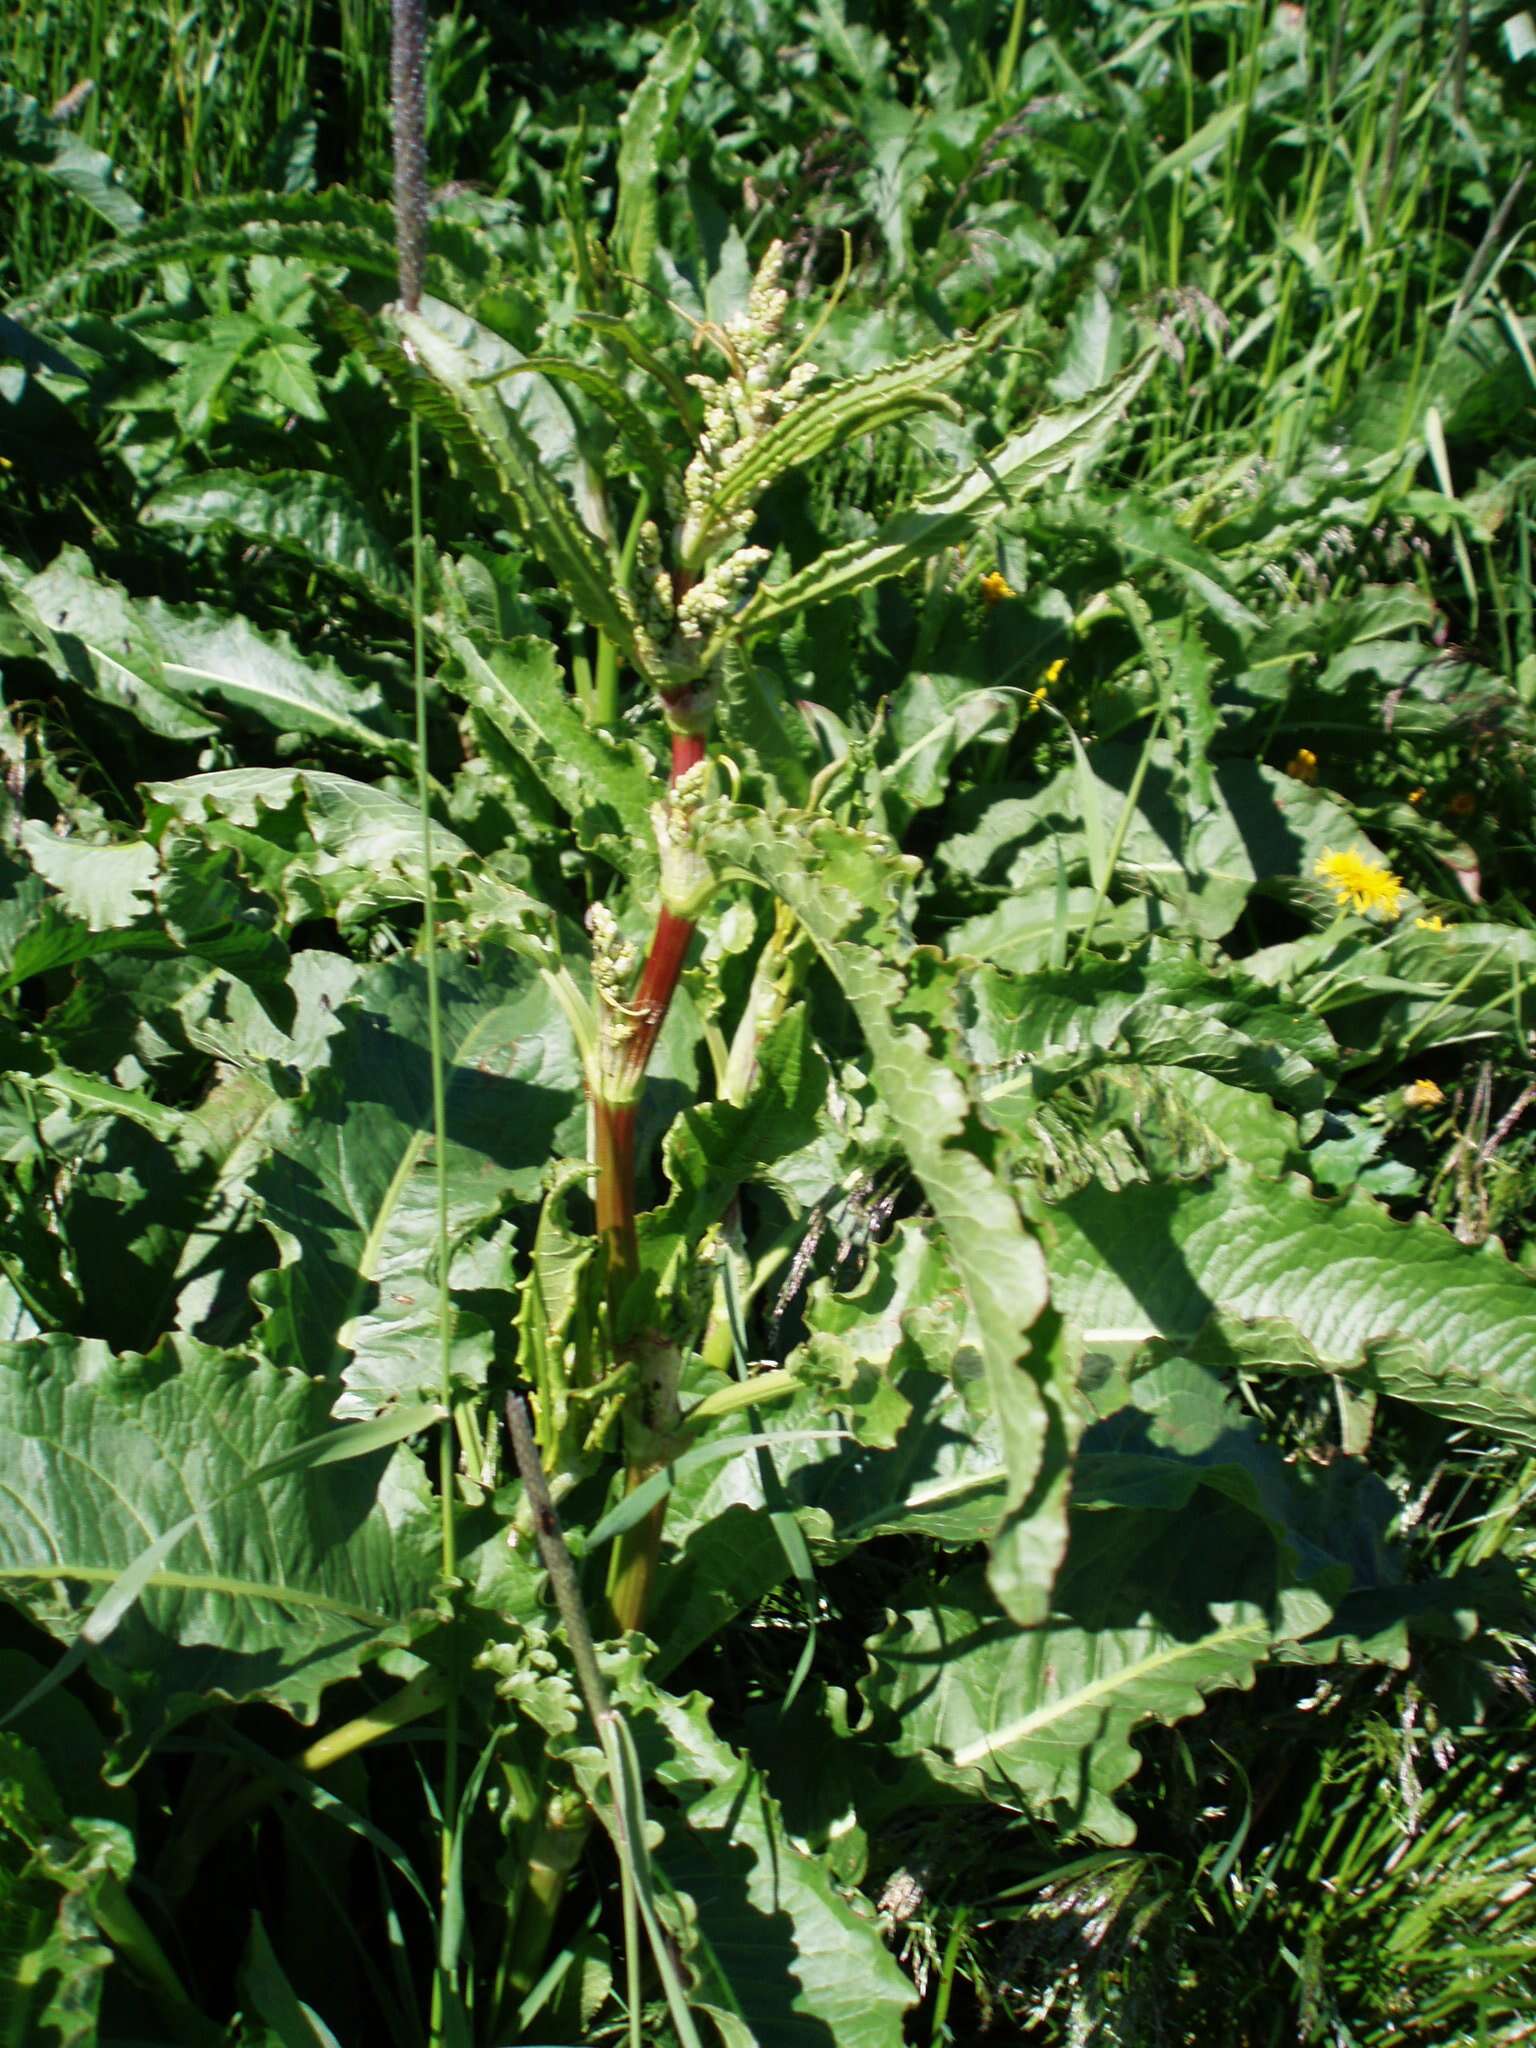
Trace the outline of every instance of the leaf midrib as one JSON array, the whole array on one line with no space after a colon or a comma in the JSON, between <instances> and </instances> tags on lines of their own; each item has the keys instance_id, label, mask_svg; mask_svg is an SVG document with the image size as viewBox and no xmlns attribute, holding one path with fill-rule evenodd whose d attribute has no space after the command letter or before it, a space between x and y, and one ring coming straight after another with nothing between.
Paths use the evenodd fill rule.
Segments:
<instances>
[{"instance_id":1,"label":"leaf midrib","mask_svg":"<svg viewBox=\"0 0 1536 2048\"><path fill-rule=\"evenodd\" d=\"M392 1626L400 1618L386 1615L299 1587L271 1582L241 1579L222 1574L161 1569L145 1580L145 1590L152 1588L227 1594L233 1598L264 1599L276 1604L303 1607L351 1620L378 1630ZM122 1576L122 1566L92 1565L56 1561L51 1563L0 1565L0 1580L21 1582L66 1581L85 1583L112 1583Z\"/></svg>"},{"instance_id":2,"label":"leaf midrib","mask_svg":"<svg viewBox=\"0 0 1536 2048\"><path fill-rule=\"evenodd\" d=\"M1262 1623L1235 1624L1192 1642L1178 1642L1100 1677L965 1746L951 1752L953 1764L961 1768L971 1767L1077 1712L1098 1699L1126 1690L1143 1678L1193 1657L1197 1658L1248 1639L1261 1649L1269 1644L1269 1632Z\"/></svg>"}]
</instances>

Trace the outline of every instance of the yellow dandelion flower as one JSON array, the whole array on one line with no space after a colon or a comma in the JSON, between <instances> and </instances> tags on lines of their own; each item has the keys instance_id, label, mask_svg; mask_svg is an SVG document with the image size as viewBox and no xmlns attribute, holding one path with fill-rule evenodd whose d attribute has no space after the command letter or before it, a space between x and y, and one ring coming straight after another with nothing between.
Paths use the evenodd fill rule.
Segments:
<instances>
[{"instance_id":1,"label":"yellow dandelion flower","mask_svg":"<svg viewBox=\"0 0 1536 2048\"><path fill-rule=\"evenodd\" d=\"M1424 1108L1438 1106L1445 1101L1443 1090L1431 1079L1417 1079L1402 1090L1402 1100L1408 1108Z\"/></svg>"},{"instance_id":2,"label":"yellow dandelion flower","mask_svg":"<svg viewBox=\"0 0 1536 2048\"><path fill-rule=\"evenodd\" d=\"M1443 917L1438 914L1433 914L1426 917L1416 917L1415 922L1415 928L1432 932L1444 932L1447 928L1446 923Z\"/></svg>"},{"instance_id":3,"label":"yellow dandelion flower","mask_svg":"<svg viewBox=\"0 0 1536 2048\"><path fill-rule=\"evenodd\" d=\"M1390 870L1369 860L1356 850L1340 853L1326 849L1315 863L1314 873L1332 889L1341 908L1347 905L1363 916L1377 910L1389 921L1401 916L1403 884Z\"/></svg>"},{"instance_id":4,"label":"yellow dandelion flower","mask_svg":"<svg viewBox=\"0 0 1536 2048\"><path fill-rule=\"evenodd\" d=\"M1301 746L1286 766L1285 773L1290 777L1308 785L1316 784L1318 775L1318 758L1314 751Z\"/></svg>"},{"instance_id":5,"label":"yellow dandelion flower","mask_svg":"<svg viewBox=\"0 0 1536 2048\"><path fill-rule=\"evenodd\" d=\"M990 608L1003 600L1013 598L1017 595L1001 573L991 571L980 579L980 589L984 602Z\"/></svg>"}]
</instances>

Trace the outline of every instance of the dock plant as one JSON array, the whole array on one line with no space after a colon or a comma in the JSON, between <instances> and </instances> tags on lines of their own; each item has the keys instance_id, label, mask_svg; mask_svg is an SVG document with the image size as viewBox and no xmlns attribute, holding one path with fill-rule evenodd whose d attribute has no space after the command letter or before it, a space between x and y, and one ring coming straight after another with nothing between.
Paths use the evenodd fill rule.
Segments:
<instances>
[{"instance_id":1,"label":"dock plant","mask_svg":"<svg viewBox=\"0 0 1536 2048\"><path fill-rule=\"evenodd\" d=\"M621 90L505 117L495 191L437 176L445 138L487 131L474 18L393 4L395 194L290 186L146 214L59 109L11 100L0 148L93 204L103 227L7 305L0 420L31 463L5 473L0 1091L0 1948L23 1959L0 2035L43 2042L890 2048L960 2039L1260 2041L1280 2008L1312 2039L1411 2042L1405 1983L1446 2037L1511 2039L1536 1990L1528 1853L1502 1819L1529 1727L1529 1514L1536 1435L1528 1073L1530 646L1527 459L1486 438L1531 355L1503 287L1508 212L1470 247L1420 217L1434 109L1287 10L1224 36L1152 9L1097 68L1067 60L1084 28L958 8L878 32L841 9L699 7L665 31L613 29ZM1218 199L1256 235L1248 157L1305 147L1306 210L1234 340L1235 255L1205 231ZM1313 332L1335 161L1350 169L1339 331ZM1493 127L1487 78L1429 12L1381 35L1445 62ZM1408 231L1426 235L1455 289L1391 282ZM1466 1814L1487 1867L1428 1894ZM1289 126L1299 93L1351 146ZM1386 1928L1337 1876L1396 1901ZM1218 55L1225 107L1196 115ZM1363 337L1391 322L1389 375Z\"/></svg>"}]
</instances>

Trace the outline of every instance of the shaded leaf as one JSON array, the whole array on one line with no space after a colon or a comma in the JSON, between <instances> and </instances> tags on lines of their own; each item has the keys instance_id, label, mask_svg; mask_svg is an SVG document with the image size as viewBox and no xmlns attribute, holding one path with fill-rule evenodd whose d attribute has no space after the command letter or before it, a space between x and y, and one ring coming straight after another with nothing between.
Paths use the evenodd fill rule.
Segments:
<instances>
[{"instance_id":1,"label":"shaded leaf","mask_svg":"<svg viewBox=\"0 0 1536 2048\"><path fill-rule=\"evenodd\" d=\"M838 1887L822 1860L796 1847L761 1774L712 1732L702 1695L674 1698L645 1681L628 1655L609 1668L646 1774L667 1789L682 1812L657 1855L669 1881L692 1898L702 1938L694 1955L702 2002L739 2014L759 2048L900 2048L904 2015L916 1997L913 1988L888 1951L872 1915L858 1911Z\"/></svg>"},{"instance_id":2,"label":"shaded leaf","mask_svg":"<svg viewBox=\"0 0 1536 2048\"><path fill-rule=\"evenodd\" d=\"M267 1315L261 1342L274 1358L344 1380L343 1414L371 1412L389 1397L439 1387L437 1200L425 973L417 962L371 968L354 982L323 1068L287 1130L251 1183L279 1245L282 1265L261 1284ZM490 956L477 967L446 962L440 982L448 1128L448 1224L450 1256L471 1234L538 1193L545 1167L579 1135L562 1131L582 1100L581 1068L562 1014L535 971L514 958ZM471 1377L483 1372L487 1347L456 1317L460 1334L473 1340L458 1362Z\"/></svg>"},{"instance_id":3,"label":"shaded leaf","mask_svg":"<svg viewBox=\"0 0 1536 2048\"><path fill-rule=\"evenodd\" d=\"M138 515L145 525L190 533L227 530L255 543L271 545L360 586L373 596L398 608L406 601L405 581L394 553L378 533L361 501L343 480L312 471L278 471L259 476L236 468L224 468L165 486L148 498Z\"/></svg>"}]
</instances>

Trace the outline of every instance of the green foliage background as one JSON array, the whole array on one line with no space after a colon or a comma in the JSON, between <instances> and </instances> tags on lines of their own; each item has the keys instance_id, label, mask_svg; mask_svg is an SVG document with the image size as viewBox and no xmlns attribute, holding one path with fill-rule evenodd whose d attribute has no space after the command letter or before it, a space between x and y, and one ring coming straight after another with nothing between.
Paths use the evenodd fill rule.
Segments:
<instances>
[{"instance_id":1,"label":"green foliage background","mask_svg":"<svg viewBox=\"0 0 1536 2048\"><path fill-rule=\"evenodd\" d=\"M1536 1402L1531 1049L1533 626L1528 14L1476 5L723 6L568 13L556 29L457 3L430 24L428 299L416 328L392 311L387 9L368 3L122 13L56 0L15 25L0 111L9 243L0 262L0 650L7 776L0 937L0 1591L1 2035L29 2043L679 2040L656 1981L632 2016L612 1853L600 1832L528 1957L559 1797L607 1797L500 1442L505 1390L530 1380L590 1594L621 1514L591 1230L581 1066L549 969L587 977L583 915L600 902L638 944L653 916L664 733L635 677L633 533L692 451L695 375L779 238L793 340L817 366L799 466L762 463L764 574L733 621L716 729L730 767L699 828L719 885L642 1108L644 1282L707 1408L675 1468L649 1633L602 1652L647 1796L650 1868L704 2039L819 2048L955 2041L1439 2043L1522 2040L1536 1996L1528 1809ZM416 812L407 412L423 425L431 861ZM1395 877L1372 916L1339 904L1316 863L1344 851ZM1044 415L1051 458L940 512ZM452 1399L451 1573L431 1439ZM443 961L436 1027L422 950L427 898ZM433 1139L436 1030L447 1142Z\"/></svg>"}]
</instances>

